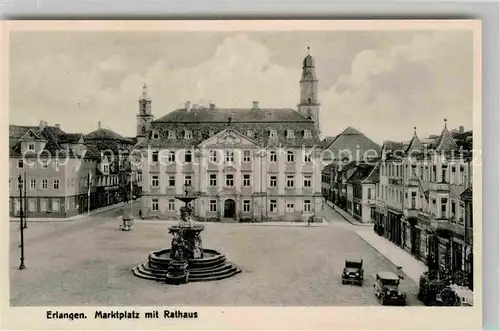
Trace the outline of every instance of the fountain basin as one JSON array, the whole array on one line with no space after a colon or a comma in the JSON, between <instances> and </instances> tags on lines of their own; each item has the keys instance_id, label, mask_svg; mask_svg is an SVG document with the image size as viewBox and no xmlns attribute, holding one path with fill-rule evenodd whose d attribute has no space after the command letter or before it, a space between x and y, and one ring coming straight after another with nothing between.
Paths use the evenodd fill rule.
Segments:
<instances>
[{"instance_id":1,"label":"fountain basin","mask_svg":"<svg viewBox=\"0 0 500 331\"><path fill-rule=\"evenodd\" d=\"M189 282L220 280L231 277L241 272L237 266L227 261L225 256L216 250L208 249L203 249L203 258L198 258L188 259L186 272L189 274ZM176 262L170 258L171 249L164 249L162 250L150 253L148 261L141 264L133 268L133 273L137 276L141 278L165 282L167 281L167 275L171 262Z\"/></svg>"}]
</instances>

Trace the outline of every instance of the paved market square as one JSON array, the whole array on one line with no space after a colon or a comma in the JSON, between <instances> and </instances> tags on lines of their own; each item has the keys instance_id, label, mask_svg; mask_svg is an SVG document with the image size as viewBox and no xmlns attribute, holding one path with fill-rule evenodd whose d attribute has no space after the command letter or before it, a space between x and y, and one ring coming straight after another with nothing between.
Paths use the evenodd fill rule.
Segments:
<instances>
[{"instance_id":1,"label":"paved market square","mask_svg":"<svg viewBox=\"0 0 500 331\"><path fill-rule=\"evenodd\" d=\"M176 286L141 279L133 275L132 268L147 259L149 253L170 246L171 237L168 232L169 221L136 221L131 232L119 231L121 221L117 216L124 211L118 210L71 222L39 222L29 223L25 239L26 270L19 270L19 230L17 222L10 222L10 300L12 306L101 306L105 305L162 306L358 306L380 305L373 291L374 274L379 271L398 271L394 265L363 240L356 232L363 231L373 232L372 227L361 227L350 224L324 203L323 215L327 223L322 226L310 226L299 224L294 226L212 223L206 223L203 235L204 247L224 252L228 259L242 269L241 273L231 278L213 282L190 283ZM362 257L364 261L365 281L362 287L341 285L341 274L346 257ZM422 305L416 298L418 287L414 280L406 275L400 289L408 294L408 305Z\"/></svg>"}]
</instances>

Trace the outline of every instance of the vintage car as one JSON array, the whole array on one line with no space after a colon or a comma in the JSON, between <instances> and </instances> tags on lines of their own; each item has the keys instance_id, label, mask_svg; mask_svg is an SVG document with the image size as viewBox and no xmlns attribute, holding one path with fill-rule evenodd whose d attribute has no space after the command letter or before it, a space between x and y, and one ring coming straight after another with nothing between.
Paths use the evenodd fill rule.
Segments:
<instances>
[{"instance_id":1,"label":"vintage car","mask_svg":"<svg viewBox=\"0 0 500 331\"><path fill-rule=\"evenodd\" d=\"M388 272L384 271L377 274L374 286L375 288L375 294L378 298L382 305L389 305L389 304L406 306L406 294L399 291L398 287L400 282L400 277L392 272Z\"/></svg>"},{"instance_id":2,"label":"vintage car","mask_svg":"<svg viewBox=\"0 0 500 331\"><path fill-rule=\"evenodd\" d=\"M356 260L350 259L345 259L345 266L343 270L342 279L342 285L348 284L352 284L363 285L364 272L363 267L363 259Z\"/></svg>"}]
</instances>

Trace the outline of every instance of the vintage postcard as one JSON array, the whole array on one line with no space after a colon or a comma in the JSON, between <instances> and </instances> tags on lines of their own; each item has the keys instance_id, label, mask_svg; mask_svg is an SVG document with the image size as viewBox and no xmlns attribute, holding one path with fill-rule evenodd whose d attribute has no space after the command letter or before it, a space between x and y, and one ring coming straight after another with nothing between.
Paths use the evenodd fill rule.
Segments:
<instances>
[{"instance_id":1,"label":"vintage postcard","mask_svg":"<svg viewBox=\"0 0 500 331\"><path fill-rule=\"evenodd\" d=\"M2 22L2 126L3 138L2 207L2 327L8 329L477 329L481 328L481 22L472 20L314 21L22 21Z\"/></svg>"}]
</instances>

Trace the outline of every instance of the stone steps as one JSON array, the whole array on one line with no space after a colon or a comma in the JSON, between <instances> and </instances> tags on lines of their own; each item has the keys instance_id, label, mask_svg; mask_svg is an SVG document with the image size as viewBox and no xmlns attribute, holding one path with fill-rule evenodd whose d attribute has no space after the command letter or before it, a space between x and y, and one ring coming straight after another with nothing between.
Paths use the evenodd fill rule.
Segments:
<instances>
[{"instance_id":1,"label":"stone steps","mask_svg":"<svg viewBox=\"0 0 500 331\"><path fill-rule=\"evenodd\" d=\"M189 270L189 282L204 281L209 281L225 279L235 275L236 274L242 271L234 265L229 263L228 263L211 270L204 270L202 271L194 269L195 270ZM151 269L145 266L145 263L133 268L133 273L137 276L141 278L165 282L166 272L165 270L157 270Z\"/></svg>"}]
</instances>

